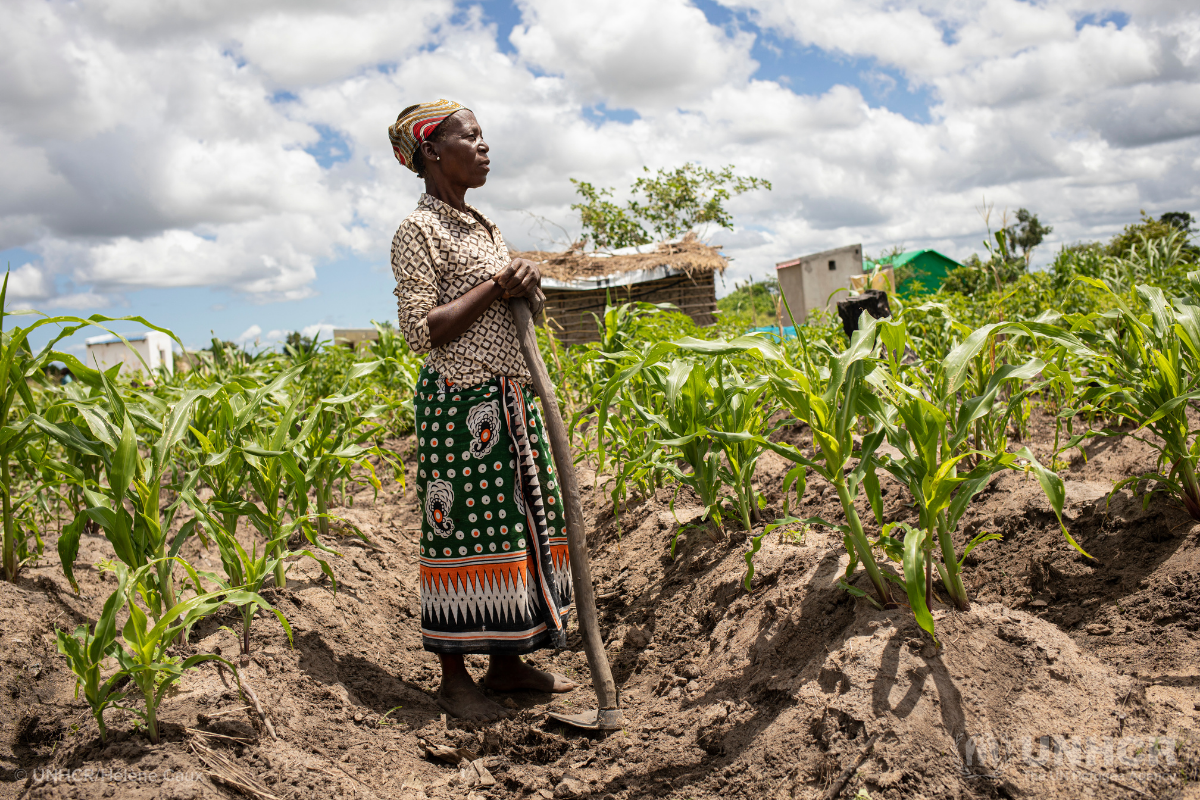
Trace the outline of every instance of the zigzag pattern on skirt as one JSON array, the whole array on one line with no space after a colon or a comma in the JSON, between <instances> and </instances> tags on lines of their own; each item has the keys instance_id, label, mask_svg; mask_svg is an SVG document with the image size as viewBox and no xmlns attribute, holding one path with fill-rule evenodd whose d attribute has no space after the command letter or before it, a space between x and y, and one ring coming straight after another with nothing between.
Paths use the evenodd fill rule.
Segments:
<instances>
[{"instance_id":1,"label":"zigzag pattern on skirt","mask_svg":"<svg viewBox=\"0 0 1200 800\"><path fill-rule=\"evenodd\" d=\"M530 531L530 554L537 571L537 589L541 592L546 608L551 609L547 626L552 632L557 632L557 646L565 647L565 628L561 613L572 603L572 588L568 569L565 575L561 565L566 563L565 548L552 555L549 529L538 472L528 428L528 418L521 387L507 378L501 378L508 428L517 447L517 472Z\"/></svg>"}]
</instances>

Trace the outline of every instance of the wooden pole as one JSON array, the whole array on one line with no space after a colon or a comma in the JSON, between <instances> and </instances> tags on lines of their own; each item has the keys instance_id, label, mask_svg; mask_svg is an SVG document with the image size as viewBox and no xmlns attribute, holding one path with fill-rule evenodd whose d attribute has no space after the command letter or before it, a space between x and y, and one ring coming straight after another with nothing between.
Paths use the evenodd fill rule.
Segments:
<instances>
[{"instance_id":1,"label":"wooden pole","mask_svg":"<svg viewBox=\"0 0 1200 800\"><path fill-rule=\"evenodd\" d=\"M566 506L568 547L576 607L585 650L601 712L618 708L618 694L600 634L593 586L590 571L580 494L567 434L559 409L555 393L539 349L528 303L524 298L511 298L509 302L516 324L521 351L531 374L534 391L541 399L546 427Z\"/></svg>"}]
</instances>

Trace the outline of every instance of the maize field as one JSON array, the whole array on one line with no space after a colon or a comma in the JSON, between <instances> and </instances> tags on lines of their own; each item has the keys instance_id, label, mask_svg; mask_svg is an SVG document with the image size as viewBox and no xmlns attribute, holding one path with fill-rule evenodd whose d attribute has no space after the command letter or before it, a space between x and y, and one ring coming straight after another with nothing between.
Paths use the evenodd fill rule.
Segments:
<instances>
[{"instance_id":1,"label":"maize field","mask_svg":"<svg viewBox=\"0 0 1200 800\"><path fill-rule=\"evenodd\" d=\"M576 449L604 636L626 709L625 731L593 737L542 721L546 704L567 712L593 701L577 629L566 650L531 657L583 683L572 695L511 698L514 719L478 729L444 720L435 704L437 661L420 650L416 549L421 519L404 477L414 458L412 397L421 362L388 324L364 347L248 352L216 340L189 372L131 375L93 369L57 346L67 335L153 321L4 312L0 357L0 499L3 505L2 667L6 687L0 797L98 797L109 783L78 780L79 770L157 773L128 783L129 797L833 797L1184 797L1200 773L1196 731L1200 512L1200 268L1183 235L1139 242L1119 256L1064 250L1049 272L981 297L941 293L892 302L892 317L862 317L852 337L820 313L788 337L751 333L739 317L702 330L673 309L634 303L607 308L595 344L565 348L545 324L538 335ZM48 376L49 364L66 364L76 379L62 386ZM53 339L38 350L29 336L48 329Z\"/></svg>"}]
</instances>

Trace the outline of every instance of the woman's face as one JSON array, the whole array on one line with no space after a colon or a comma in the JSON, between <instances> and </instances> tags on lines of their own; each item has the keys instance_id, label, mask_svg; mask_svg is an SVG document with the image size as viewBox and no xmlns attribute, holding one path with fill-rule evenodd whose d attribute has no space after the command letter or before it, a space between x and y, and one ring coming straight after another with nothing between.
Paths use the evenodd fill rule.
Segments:
<instances>
[{"instance_id":1,"label":"woman's face","mask_svg":"<svg viewBox=\"0 0 1200 800\"><path fill-rule=\"evenodd\" d=\"M449 183L476 189L484 185L490 170L489 147L483 139L480 127L473 113L465 109L456 112L445 121L446 130L441 141L422 144L433 151L433 157L429 158L427 152L422 150L427 159L427 164L440 157L435 163Z\"/></svg>"}]
</instances>

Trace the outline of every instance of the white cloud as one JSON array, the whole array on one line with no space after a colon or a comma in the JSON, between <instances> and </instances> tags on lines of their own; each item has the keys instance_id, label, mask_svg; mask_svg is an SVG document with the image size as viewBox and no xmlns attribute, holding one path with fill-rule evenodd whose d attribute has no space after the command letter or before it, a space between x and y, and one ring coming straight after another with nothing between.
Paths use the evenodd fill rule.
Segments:
<instances>
[{"instance_id":1,"label":"white cloud","mask_svg":"<svg viewBox=\"0 0 1200 800\"><path fill-rule=\"evenodd\" d=\"M514 246L538 244L525 211L543 215L575 229L570 176L625 187L642 169L695 160L769 178L776 188L731 201L740 230L715 235L735 257L733 275L768 271L775 260L856 240L874 251L895 243L936 246L960 257L978 248L984 229L976 209L985 197L1000 210L1028 205L1054 226L1056 242L1109 235L1139 211L1200 210L1200 14L1187 3L1119 1L1107 9L1129 14L1126 26L1081 24L1095 4L972 0L935 4L906 0L850 0L819 4L790 0L723 0L778 36L864 65L857 85L804 94L785 82L754 79L754 32L709 24L701 10L684 0L582 4L519 0L522 18L505 53L479 6L370 0L245 3L232 0L98 0L88 4L18 0L8 5L0 45L0 248L25 247L41 259L14 272L10 296L45 308L109 306L146 287L218 287L262 303L310 298L321 266L348 254L385 269L392 234L422 188L392 157L385 130L401 107L421 99L451 96L475 109L494 151L490 184L468 198L497 220ZM901 83L935 98L926 123L877 106L894 98ZM324 169L308 152L325 134L334 137L346 158ZM636 109L641 120L595 123L584 108ZM287 335L253 326L269 342Z\"/></svg>"},{"instance_id":2,"label":"white cloud","mask_svg":"<svg viewBox=\"0 0 1200 800\"><path fill-rule=\"evenodd\" d=\"M251 343L258 339L262 333L262 329L259 325L255 324L247 328L243 333L236 337L234 341L240 344L244 344Z\"/></svg>"},{"instance_id":3,"label":"white cloud","mask_svg":"<svg viewBox=\"0 0 1200 800\"><path fill-rule=\"evenodd\" d=\"M646 113L669 110L707 96L721 83L745 81L756 68L748 53L754 37L744 33L731 37L708 23L702 11L684 0L661 0L649 4L640 0L609 0L603 3L565 3L554 0L520 0L527 24L514 30L511 38L524 60L549 73L562 74L583 103L605 102L611 107L631 107Z\"/></svg>"}]
</instances>

